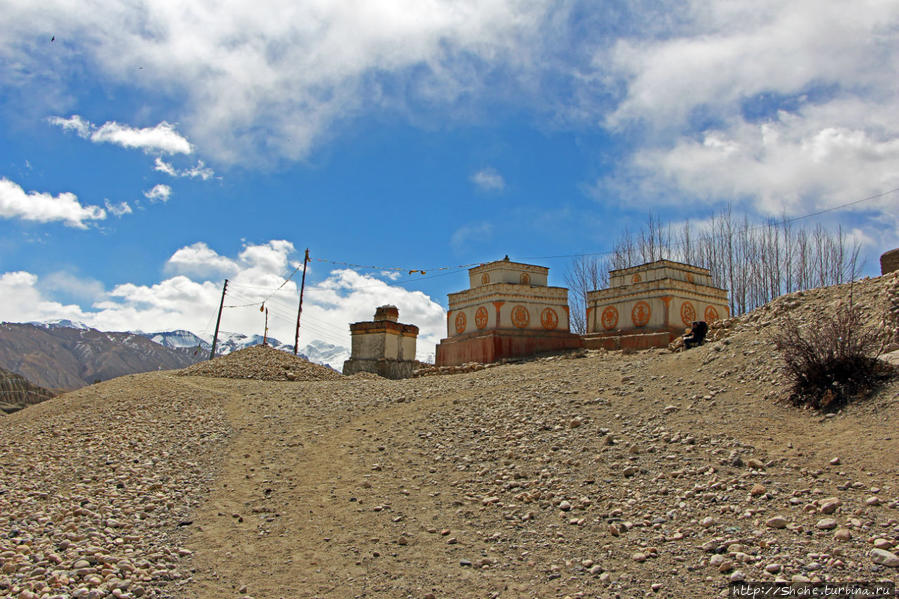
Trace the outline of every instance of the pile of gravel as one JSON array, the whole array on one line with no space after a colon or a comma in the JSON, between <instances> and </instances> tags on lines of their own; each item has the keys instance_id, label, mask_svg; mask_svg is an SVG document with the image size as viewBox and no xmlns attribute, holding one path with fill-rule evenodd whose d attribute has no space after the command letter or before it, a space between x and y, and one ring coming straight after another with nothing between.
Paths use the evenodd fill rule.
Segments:
<instances>
[{"instance_id":1,"label":"pile of gravel","mask_svg":"<svg viewBox=\"0 0 899 599\"><path fill-rule=\"evenodd\" d=\"M254 346L185 368L178 373L183 376L204 376L209 377L263 380L318 381L343 379L342 375L327 367L311 363L306 360L268 346Z\"/></svg>"},{"instance_id":2,"label":"pile of gravel","mask_svg":"<svg viewBox=\"0 0 899 599\"><path fill-rule=\"evenodd\" d=\"M375 373L364 371L360 371L350 375L350 378L358 379L381 380L386 380L385 378Z\"/></svg>"}]
</instances>

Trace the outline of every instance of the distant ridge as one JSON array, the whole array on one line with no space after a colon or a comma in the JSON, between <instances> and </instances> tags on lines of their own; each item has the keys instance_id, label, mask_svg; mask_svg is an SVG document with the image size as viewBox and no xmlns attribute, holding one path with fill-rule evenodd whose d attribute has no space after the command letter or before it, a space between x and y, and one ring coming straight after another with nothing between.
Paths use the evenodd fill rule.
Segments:
<instances>
[{"instance_id":1,"label":"distant ridge","mask_svg":"<svg viewBox=\"0 0 899 599\"><path fill-rule=\"evenodd\" d=\"M24 324L29 324L38 327L46 329L66 328L81 329L87 330L93 328L81 322L64 319L56 319L58 320L44 321L34 321Z\"/></svg>"},{"instance_id":2,"label":"distant ridge","mask_svg":"<svg viewBox=\"0 0 899 599\"><path fill-rule=\"evenodd\" d=\"M62 319L44 322L0 323L0 367L20 375L43 388L63 391L76 389L97 382L124 375L155 370L179 369L209 358L212 341L187 330L162 331L146 333L140 331L122 332L103 332L76 321ZM350 353L348 348L313 339L306 347L301 348L299 356L311 362L328 366L339 371ZM216 351L219 356L262 344L262 336L220 331ZM293 353L293 347L269 336L266 344L278 350Z\"/></svg>"},{"instance_id":3,"label":"distant ridge","mask_svg":"<svg viewBox=\"0 0 899 599\"><path fill-rule=\"evenodd\" d=\"M0 367L18 374L44 388L63 390L72 390L97 382L129 374L154 370L165 370L182 368L208 357L201 352L195 352L185 349L171 349L154 342L143 335L125 332L102 332L71 321L57 321L50 323L0 323Z\"/></svg>"},{"instance_id":4,"label":"distant ridge","mask_svg":"<svg viewBox=\"0 0 899 599\"><path fill-rule=\"evenodd\" d=\"M344 361L349 358L351 352L348 348L336 345L320 340L312 340L305 347L301 347L298 355L310 362L329 366L340 372ZM208 358L212 343L189 331L183 330L140 334L159 344L172 349L188 349L195 350L199 348ZM240 333L220 331L216 349L216 356L227 355L236 351L263 344L263 337L259 335L247 335ZM275 338L269 337L266 341L267 345L282 351L293 353L293 345L283 343Z\"/></svg>"}]
</instances>

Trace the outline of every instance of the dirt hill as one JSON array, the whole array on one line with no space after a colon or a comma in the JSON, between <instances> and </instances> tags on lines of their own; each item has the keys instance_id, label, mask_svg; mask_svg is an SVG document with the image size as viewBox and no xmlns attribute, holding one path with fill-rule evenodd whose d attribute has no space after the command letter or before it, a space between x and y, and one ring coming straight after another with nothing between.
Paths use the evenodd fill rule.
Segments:
<instances>
[{"instance_id":1,"label":"dirt hill","mask_svg":"<svg viewBox=\"0 0 899 599\"><path fill-rule=\"evenodd\" d=\"M874 396L828 418L786 405L777 358L765 334L787 310L811 324L848 295L843 286L784 298L717 331L721 339L685 353L656 350L631 354L594 351L579 359L557 357L456 375L397 381L344 377L323 381L232 379L152 373L119 378L27 408L0 421L0 593L23 598L43 595L212 598L227 597L713 597L723 594L730 580L895 580L899 574L899 383L894 382ZM853 285L854 296L876 320L892 302L895 275Z\"/></svg>"},{"instance_id":2,"label":"dirt hill","mask_svg":"<svg viewBox=\"0 0 899 599\"><path fill-rule=\"evenodd\" d=\"M278 380L287 381L340 380L343 376L329 367L312 363L304 358L295 356L283 351L269 346L257 345L221 356L211 360L198 363L182 370L179 374L183 376L203 376L207 377L249 379L274 381Z\"/></svg>"}]
</instances>

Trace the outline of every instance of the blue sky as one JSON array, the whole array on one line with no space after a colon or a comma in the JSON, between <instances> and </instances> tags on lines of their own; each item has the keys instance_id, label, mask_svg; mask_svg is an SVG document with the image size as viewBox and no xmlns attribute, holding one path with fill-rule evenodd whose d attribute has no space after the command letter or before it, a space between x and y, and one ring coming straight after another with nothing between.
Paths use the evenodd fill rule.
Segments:
<instances>
[{"instance_id":1,"label":"blue sky","mask_svg":"<svg viewBox=\"0 0 899 599\"><path fill-rule=\"evenodd\" d=\"M899 187L899 6L895 2L759 1L610 2L479 0L264 1L253 3L97 1L89 12L67 2L0 0L4 23L0 41L0 319L10 321L73 318L103 329L152 331L182 328L209 335L224 277L234 281L228 305L259 304L268 297L274 336L292 341L298 276L271 294L311 249L302 344L317 339L348 346L347 323L369 318L378 303L397 303L403 321L420 325L424 358L444 333L446 294L466 287L466 272L453 267L509 256L550 266L551 283L561 285L570 258L545 258L609 250L624 227L637 230L652 212L668 222L701 221L728 204L756 219L808 214ZM818 218L827 228L840 224L861 244L868 274L877 274L878 254L899 244L899 195L894 193ZM258 307L228 308L221 327L245 333L262 332ZM342 266L339 262L406 269L402 272Z\"/></svg>"}]
</instances>

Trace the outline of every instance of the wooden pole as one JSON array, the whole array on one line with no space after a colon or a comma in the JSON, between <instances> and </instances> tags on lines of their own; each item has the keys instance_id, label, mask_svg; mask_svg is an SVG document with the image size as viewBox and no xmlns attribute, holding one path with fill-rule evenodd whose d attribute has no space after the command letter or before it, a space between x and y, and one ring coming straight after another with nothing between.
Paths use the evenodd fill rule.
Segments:
<instances>
[{"instance_id":1,"label":"wooden pole","mask_svg":"<svg viewBox=\"0 0 899 599\"><path fill-rule=\"evenodd\" d=\"M302 311L303 296L304 292L306 273L307 265L309 261L309 249L307 248L305 252L303 271L300 294L298 313L296 327L295 339L294 354L297 355L298 351L298 342L300 326L300 319Z\"/></svg>"},{"instance_id":2,"label":"wooden pole","mask_svg":"<svg viewBox=\"0 0 899 599\"><path fill-rule=\"evenodd\" d=\"M221 298L220 306L217 319L213 342L209 359L212 360L215 356L216 347L217 343L217 339L223 307L224 300L228 283L228 279L225 279Z\"/></svg>"},{"instance_id":3,"label":"wooden pole","mask_svg":"<svg viewBox=\"0 0 899 599\"><path fill-rule=\"evenodd\" d=\"M268 320L268 309L266 306L265 311L265 324L263 340L263 346L267 346L267 342Z\"/></svg>"}]
</instances>

